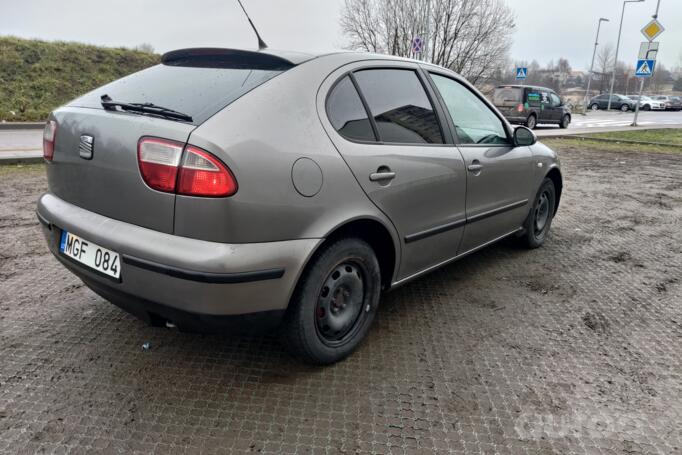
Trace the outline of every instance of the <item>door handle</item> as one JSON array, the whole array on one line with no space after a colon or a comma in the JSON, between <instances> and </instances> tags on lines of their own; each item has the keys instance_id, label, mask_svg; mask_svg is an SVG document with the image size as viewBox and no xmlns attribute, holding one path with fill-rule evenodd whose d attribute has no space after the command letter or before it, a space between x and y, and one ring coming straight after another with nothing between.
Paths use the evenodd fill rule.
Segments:
<instances>
[{"instance_id":1,"label":"door handle","mask_svg":"<svg viewBox=\"0 0 682 455\"><path fill-rule=\"evenodd\" d=\"M476 173L481 171L483 169L483 165L482 165L476 160L470 165L466 168L471 172Z\"/></svg>"},{"instance_id":2,"label":"door handle","mask_svg":"<svg viewBox=\"0 0 682 455\"><path fill-rule=\"evenodd\" d=\"M373 182L377 182L390 181L396 177L396 173L392 171L387 166L382 166L376 170L378 171L369 175L369 180Z\"/></svg>"}]
</instances>

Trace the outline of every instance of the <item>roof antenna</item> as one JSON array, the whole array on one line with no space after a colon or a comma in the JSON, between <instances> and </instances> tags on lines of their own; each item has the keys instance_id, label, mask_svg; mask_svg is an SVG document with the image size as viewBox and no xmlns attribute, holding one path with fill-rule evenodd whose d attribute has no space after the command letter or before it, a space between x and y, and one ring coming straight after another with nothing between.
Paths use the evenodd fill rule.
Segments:
<instances>
[{"instance_id":1,"label":"roof antenna","mask_svg":"<svg viewBox=\"0 0 682 455\"><path fill-rule=\"evenodd\" d=\"M255 26L244 7L241 1L242 0L237 0L240 6L247 18L257 37L258 41L258 49L261 50L265 49L268 47L267 45L262 39L257 30Z\"/></svg>"}]
</instances>

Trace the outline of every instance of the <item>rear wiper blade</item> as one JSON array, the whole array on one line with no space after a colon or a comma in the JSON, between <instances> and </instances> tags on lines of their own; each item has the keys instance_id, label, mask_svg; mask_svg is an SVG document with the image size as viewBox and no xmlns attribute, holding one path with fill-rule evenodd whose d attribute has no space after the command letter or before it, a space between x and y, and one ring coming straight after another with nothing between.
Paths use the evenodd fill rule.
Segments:
<instances>
[{"instance_id":1,"label":"rear wiper blade","mask_svg":"<svg viewBox=\"0 0 682 455\"><path fill-rule=\"evenodd\" d=\"M114 110L118 107L125 111L153 114L168 118L176 119L183 121L192 122L193 118L189 115L172 109L150 103L131 103L114 101L106 94L101 97L101 105L107 110Z\"/></svg>"}]
</instances>

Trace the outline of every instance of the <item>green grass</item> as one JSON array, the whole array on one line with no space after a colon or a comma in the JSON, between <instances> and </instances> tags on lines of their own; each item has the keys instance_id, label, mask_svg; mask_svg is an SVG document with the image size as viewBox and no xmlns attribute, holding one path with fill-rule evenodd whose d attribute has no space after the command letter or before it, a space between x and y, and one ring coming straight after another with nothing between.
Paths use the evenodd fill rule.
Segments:
<instances>
[{"instance_id":1,"label":"green grass","mask_svg":"<svg viewBox=\"0 0 682 455\"><path fill-rule=\"evenodd\" d=\"M122 48L106 48L83 44L20 39L13 37L0 37L0 121L42 121L55 108L101 85L158 63L161 58L156 54L143 52Z\"/></svg>"},{"instance_id":2,"label":"green grass","mask_svg":"<svg viewBox=\"0 0 682 455\"><path fill-rule=\"evenodd\" d=\"M652 130L630 131L599 133L584 135L586 136L605 139L618 140L640 141L645 142L651 142L682 145L682 129L650 129ZM680 120L682 123L682 112L680 115Z\"/></svg>"},{"instance_id":3,"label":"green grass","mask_svg":"<svg viewBox=\"0 0 682 455\"><path fill-rule=\"evenodd\" d=\"M45 167L44 163L26 164L18 164L0 164L0 176L5 176L17 174L22 173L31 173L44 172Z\"/></svg>"},{"instance_id":4,"label":"green grass","mask_svg":"<svg viewBox=\"0 0 682 455\"><path fill-rule=\"evenodd\" d=\"M675 153L682 154L682 147L670 147L654 145L624 143L620 142L607 142L585 139L577 137L569 137L565 138L541 138L541 142L552 148L559 150L588 150L616 152L647 153ZM639 139L627 139L630 140L641 140Z\"/></svg>"}]
</instances>

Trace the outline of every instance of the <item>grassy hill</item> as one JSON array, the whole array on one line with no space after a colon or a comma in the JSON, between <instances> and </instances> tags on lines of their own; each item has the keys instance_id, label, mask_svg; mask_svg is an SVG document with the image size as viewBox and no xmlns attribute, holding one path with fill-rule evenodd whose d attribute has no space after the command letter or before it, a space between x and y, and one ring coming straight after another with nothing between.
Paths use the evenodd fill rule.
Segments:
<instances>
[{"instance_id":1,"label":"grassy hill","mask_svg":"<svg viewBox=\"0 0 682 455\"><path fill-rule=\"evenodd\" d=\"M156 54L121 48L106 48L83 44L20 39L13 37L0 37L0 121L40 121L45 120L50 111L62 104L101 85L160 62L160 57Z\"/></svg>"}]
</instances>

